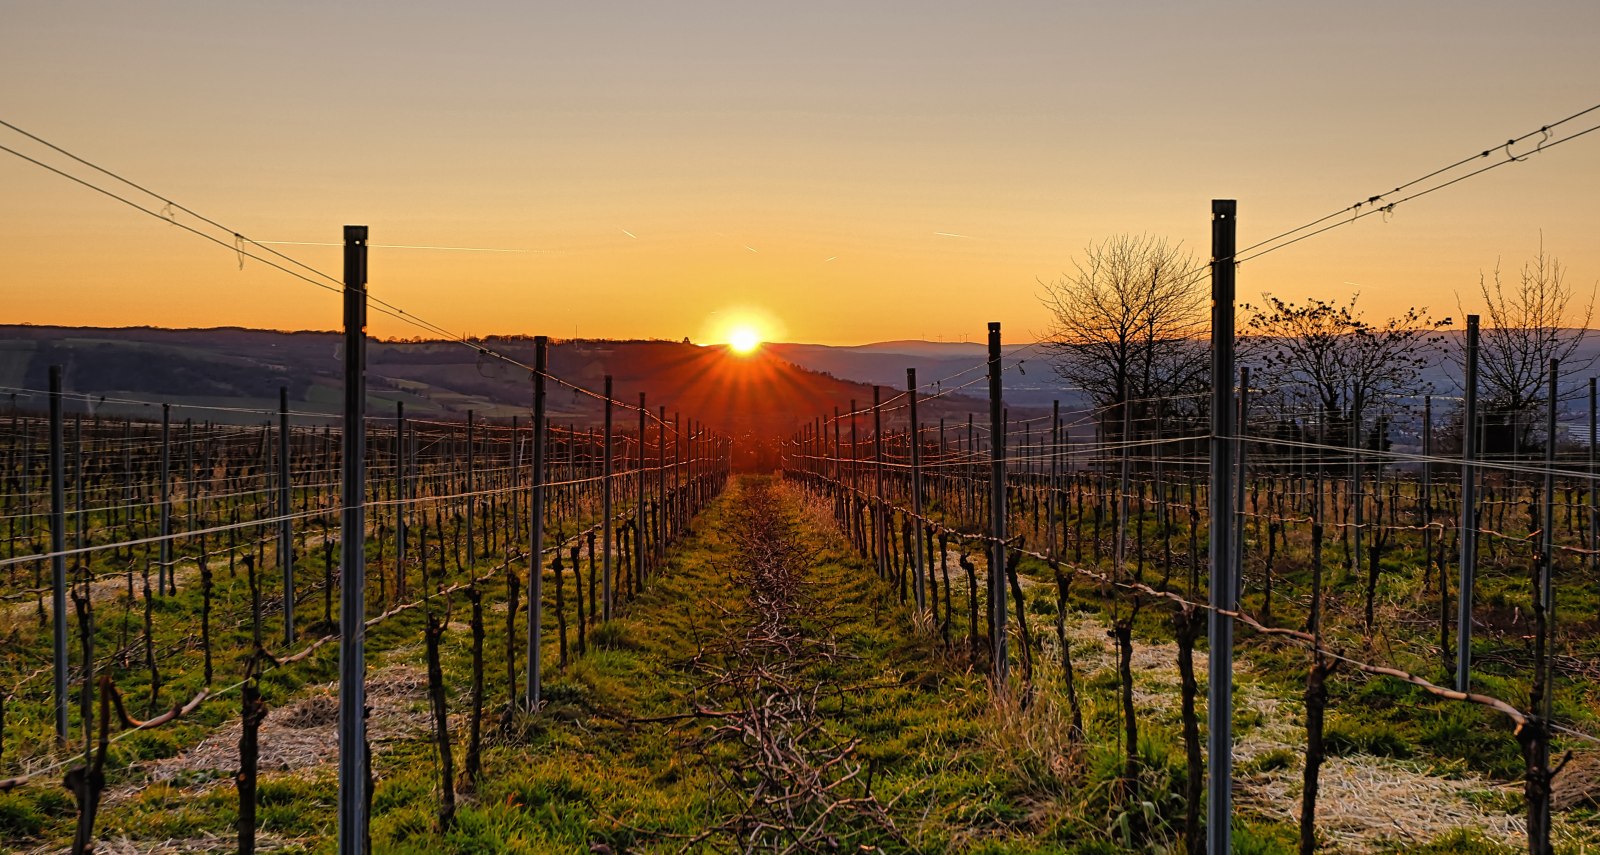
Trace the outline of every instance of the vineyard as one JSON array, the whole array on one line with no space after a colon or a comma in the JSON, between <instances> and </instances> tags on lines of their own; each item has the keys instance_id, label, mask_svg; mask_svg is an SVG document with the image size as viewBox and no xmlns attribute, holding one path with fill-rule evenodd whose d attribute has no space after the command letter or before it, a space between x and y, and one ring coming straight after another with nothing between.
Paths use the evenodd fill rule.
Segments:
<instances>
[{"instance_id":1,"label":"vineyard","mask_svg":"<svg viewBox=\"0 0 1600 855\"><path fill-rule=\"evenodd\" d=\"M74 848L86 850L128 799L128 772L147 782L201 782L220 769L190 769L175 750L227 751L219 761L236 781L237 848L251 850L272 784L257 781L261 763L300 765L340 753L330 725L341 700L315 688L337 675L352 642L381 658L423 642L425 664L397 661L387 673L435 704L425 730L448 746L452 727L463 743L462 780L469 789L479 778L487 729L525 727L519 713L541 704L541 677L585 655L614 614L643 593L665 566L667 551L728 478L727 440L683 419L605 398L605 428L578 430L528 425L408 420L402 407L363 426L362 492L347 498L349 447L323 414L290 411L286 389L276 418L254 426L195 420L219 414L236 423L241 412L189 406L180 423L166 404L159 424L88 417L89 395L60 392L60 372L52 368L48 419L13 413L6 424L6 537L4 761L22 773L0 782L9 802L6 838L13 845L50 827L64 805L54 799L63 773L74 800ZM412 717L378 683L365 705L376 741L414 735ZM286 746L261 736L280 697L296 697ZM466 692L444 683L440 650L470 656ZM352 504L369 511L359 543L344 537ZM359 554L365 583L352 594L349 545ZM351 599L359 601L360 633L341 633ZM436 782L455 782L449 750L439 753ZM612 425L613 408L638 419L632 430ZM325 830L331 817L307 817L293 824ZM260 823L278 825L268 809Z\"/></svg>"},{"instance_id":2,"label":"vineyard","mask_svg":"<svg viewBox=\"0 0 1600 855\"><path fill-rule=\"evenodd\" d=\"M1600 842L1600 397L1563 346L1539 353L1519 401L1483 400L1498 353L1473 314L1458 348L1422 312L1374 326L1325 301L1235 314L1238 264L1456 182L1437 173L1240 251L1234 201L1213 201L1211 263L1190 269L1139 238L1090 248L1161 256L1149 287L1183 316L1159 335L1144 319L1146 363L1105 378L1072 361L1109 342L1091 335L1003 347L999 323L988 325L987 357L958 372L849 400L855 385L715 346L659 354L672 395L620 394L613 375L553 366L546 336L511 345L453 334L367 291L367 227L345 226L343 276L331 277L158 196L165 209L108 196L343 298L343 333L315 367L232 378L168 347L144 350L196 394L177 401L72 381L94 359L103 378L139 375L138 366L48 343L7 349L10 408L0 419L0 843L17 852L1247 852L1589 852ZM438 364L369 386L369 310L415 325L478 372L467 394L427 398ZM1072 383L1048 411L1007 398L1031 357ZM1298 346L1341 353L1330 375L1290 371ZM219 388L249 399L276 385L277 408L193 400ZM1427 369L1449 373L1460 397L1400 382ZM1063 319L1095 285L1079 282L1053 305Z\"/></svg>"}]
</instances>

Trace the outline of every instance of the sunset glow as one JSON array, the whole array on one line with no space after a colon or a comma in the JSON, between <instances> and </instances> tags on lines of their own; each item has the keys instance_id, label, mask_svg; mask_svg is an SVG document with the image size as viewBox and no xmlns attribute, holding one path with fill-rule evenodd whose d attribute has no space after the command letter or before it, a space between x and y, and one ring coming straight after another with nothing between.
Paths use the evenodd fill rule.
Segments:
<instances>
[{"instance_id":1,"label":"sunset glow","mask_svg":"<svg viewBox=\"0 0 1600 855\"><path fill-rule=\"evenodd\" d=\"M761 336L755 329L748 327L740 327L732 331L729 336L728 344L733 351L740 354L749 354L754 352L762 342Z\"/></svg>"}]
</instances>

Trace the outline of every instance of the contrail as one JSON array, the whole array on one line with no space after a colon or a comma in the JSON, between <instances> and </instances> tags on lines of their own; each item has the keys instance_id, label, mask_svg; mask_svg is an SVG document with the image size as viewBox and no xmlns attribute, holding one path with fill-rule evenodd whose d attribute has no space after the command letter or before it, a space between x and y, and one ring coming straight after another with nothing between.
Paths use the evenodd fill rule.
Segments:
<instances>
[{"instance_id":1,"label":"contrail","mask_svg":"<svg viewBox=\"0 0 1600 855\"><path fill-rule=\"evenodd\" d=\"M825 263L827 262L831 262L837 259L837 256L833 256L826 259L825 258Z\"/></svg>"},{"instance_id":2,"label":"contrail","mask_svg":"<svg viewBox=\"0 0 1600 855\"><path fill-rule=\"evenodd\" d=\"M425 245L392 245L368 244L369 248L385 248L427 250L505 253L544 253L550 250L539 250L504 248L457 247ZM257 241L253 240L249 242L264 245L287 245L341 247L344 243L288 241Z\"/></svg>"},{"instance_id":3,"label":"contrail","mask_svg":"<svg viewBox=\"0 0 1600 855\"><path fill-rule=\"evenodd\" d=\"M757 252L757 250L753 248L748 245L743 245L745 249L746 249L753 253Z\"/></svg>"},{"instance_id":4,"label":"contrail","mask_svg":"<svg viewBox=\"0 0 1600 855\"><path fill-rule=\"evenodd\" d=\"M618 229L624 234L633 239L637 239L637 236L631 232L625 229Z\"/></svg>"},{"instance_id":5,"label":"contrail","mask_svg":"<svg viewBox=\"0 0 1600 855\"><path fill-rule=\"evenodd\" d=\"M970 236L954 233L934 232L935 236L940 236L967 239L971 239Z\"/></svg>"}]
</instances>

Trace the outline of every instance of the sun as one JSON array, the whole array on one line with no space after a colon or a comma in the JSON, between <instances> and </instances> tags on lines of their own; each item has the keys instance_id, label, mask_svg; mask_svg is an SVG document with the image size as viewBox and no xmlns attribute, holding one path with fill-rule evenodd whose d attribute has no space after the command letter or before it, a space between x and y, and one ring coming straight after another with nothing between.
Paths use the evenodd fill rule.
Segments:
<instances>
[{"instance_id":1,"label":"sun","mask_svg":"<svg viewBox=\"0 0 1600 855\"><path fill-rule=\"evenodd\" d=\"M734 352L744 355L752 354L762 343L761 337L757 331L750 327L738 327L731 331L728 337L728 344Z\"/></svg>"}]
</instances>

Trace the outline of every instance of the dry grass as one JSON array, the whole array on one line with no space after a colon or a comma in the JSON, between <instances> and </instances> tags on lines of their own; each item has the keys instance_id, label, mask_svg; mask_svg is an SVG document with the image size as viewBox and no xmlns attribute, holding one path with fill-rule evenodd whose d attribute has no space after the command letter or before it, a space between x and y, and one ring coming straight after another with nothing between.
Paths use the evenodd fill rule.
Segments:
<instances>
[{"instance_id":1,"label":"dry grass","mask_svg":"<svg viewBox=\"0 0 1600 855\"><path fill-rule=\"evenodd\" d=\"M1360 853L1392 850L1395 846L1421 844L1458 829L1476 829L1492 839L1525 846L1525 819L1493 807L1508 802L1505 786L1472 774L1443 778L1397 760L1366 755L1329 758L1322 769L1317 826L1328 851ZM1241 809L1292 824L1299 822L1304 742L1302 703L1268 694L1262 683L1248 679L1249 663L1236 662L1236 673L1247 677L1235 680L1236 721L1250 723L1235 730L1236 795ZM1132 660L1135 705L1141 714L1170 724L1178 721L1180 697L1176 644L1135 642ZM1115 649L1102 624L1089 614L1069 613L1068 638L1080 678L1115 667ZM1271 752L1290 752L1296 760L1287 767L1246 775L1238 769ZM1593 833L1556 819L1556 840L1585 840ZM1195 652L1195 667L1203 694L1208 659L1203 651ZM1047 654L1060 661L1053 633L1042 634Z\"/></svg>"},{"instance_id":2,"label":"dry grass","mask_svg":"<svg viewBox=\"0 0 1600 855\"><path fill-rule=\"evenodd\" d=\"M236 838L219 836L208 836L180 840L176 839L161 841L134 841L127 838L96 841L94 852L98 855L199 855L203 853L238 852L238 842ZM307 841L278 839L270 835L258 835L256 839L256 851L261 852L306 851ZM38 850L39 855L56 849Z\"/></svg>"},{"instance_id":3,"label":"dry grass","mask_svg":"<svg viewBox=\"0 0 1600 855\"><path fill-rule=\"evenodd\" d=\"M264 772L300 772L337 759L337 683L325 683L309 689L303 696L284 707L270 711L260 730L259 769ZM416 738L429 732L430 720L425 704L426 672L418 666L394 663L371 672L367 680L367 699L371 710L368 733L377 754L382 743ZM235 718L182 754L141 765L143 783L170 781L194 772L215 771L231 776L237 773L241 722ZM107 797L113 801L135 796L142 784L109 792Z\"/></svg>"}]
</instances>

